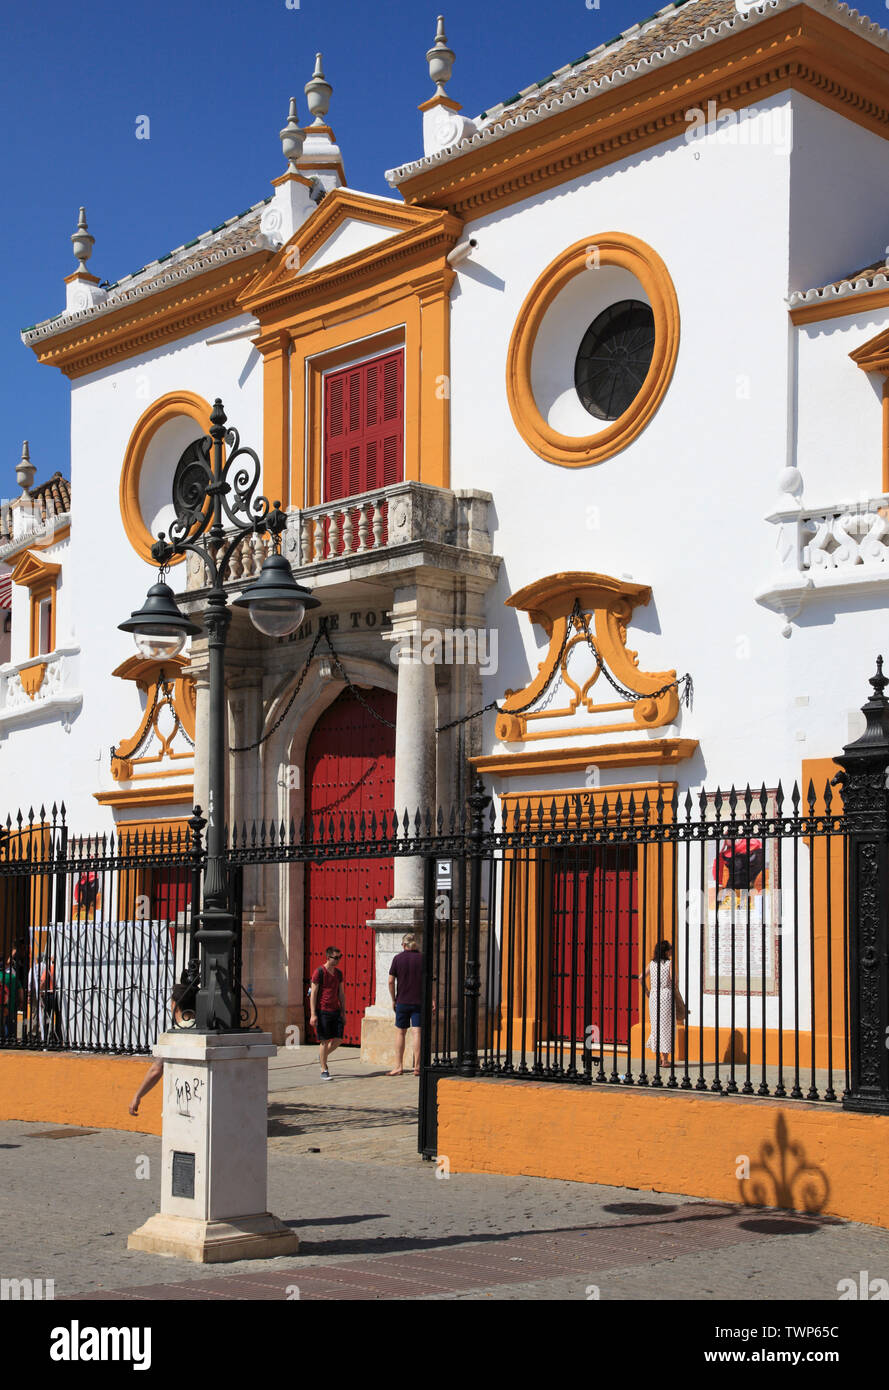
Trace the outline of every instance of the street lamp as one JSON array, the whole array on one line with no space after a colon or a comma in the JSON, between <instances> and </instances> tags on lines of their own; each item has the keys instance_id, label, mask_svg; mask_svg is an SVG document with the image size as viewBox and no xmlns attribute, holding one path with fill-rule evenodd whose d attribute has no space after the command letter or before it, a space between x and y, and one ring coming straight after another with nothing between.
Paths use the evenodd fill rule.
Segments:
<instances>
[{"instance_id":1,"label":"street lamp","mask_svg":"<svg viewBox=\"0 0 889 1390\"><path fill-rule=\"evenodd\" d=\"M246 534L273 535L276 551L264 561L258 579L231 602L247 609L257 630L268 636L284 636L301 626L306 609L319 606L319 600L294 580L287 560L279 553L280 539L288 521L277 500L273 506L257 492L261 470L257 453L241 444L237 430L228 427L220 398L214 400L209 433L181 459L174 476L172 493L175 518L169 528L169 538L161 531L150 553L161 570L160 582L152 586L143 606L118 627L133 634L140 653L154 659L168 659L180 653L188 636L196 636L202 629L181 611L164 577L172 559L189 551L200 556L209 580L203 624L208 634L209 668L209 738L207 858L199 929L195 936L200 952L200 978L196 1004L196 1028L198 1032L240 1031L239 987L233 976L234 951L239 928L233 913L224 857L223 812L227 747L225 713L224 652L231 615L225 588L232 556Z\"/></svg>"}]
</instances>

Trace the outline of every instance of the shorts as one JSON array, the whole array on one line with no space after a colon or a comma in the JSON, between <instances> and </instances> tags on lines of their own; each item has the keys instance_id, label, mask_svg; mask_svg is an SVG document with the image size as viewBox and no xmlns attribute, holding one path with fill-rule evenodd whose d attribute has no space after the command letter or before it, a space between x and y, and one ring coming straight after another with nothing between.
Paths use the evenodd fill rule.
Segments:
<instances>
[{"instance_id":1,"label":"shorts","mask_svg":"<svg viewBox=\"0 0 889 1390\"><path fill-rule=\"evenodd\" d=\"M405 1030L409 1027L421 1027L421 1010L419 1006L395 1004L395 1025L397 1029Z\"/></svg>"},{"instance_id":2,"label":"shorts","mask_svg":"<svg viewBox=\"0 0 889 1390\"><path fill-rule=\"evenodd\" d=\"M341 1012L331 1012L319 1011L316 1033L319 1041L342 1039L344 1035L345 1019Z\"/></svg>"}]
</instances>

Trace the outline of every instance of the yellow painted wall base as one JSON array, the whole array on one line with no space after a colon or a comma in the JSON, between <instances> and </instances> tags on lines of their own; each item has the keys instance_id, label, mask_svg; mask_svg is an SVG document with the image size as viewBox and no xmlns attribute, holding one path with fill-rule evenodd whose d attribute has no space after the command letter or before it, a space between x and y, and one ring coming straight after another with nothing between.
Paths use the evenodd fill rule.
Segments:
<instances>
[{"instance_id":1,"label":"yellow painted wall base","mask_svg":"<svg viewBox=\"0 0 889 1390\"><path fill-rule=\"evenodd\" d=\"M880 1171L889 1140L889 1116L859 1115L811 1104L625 1089L590 1088L498 1080L442 1079L438 1085L438 1154L448 1157L450 1171L529 1175L690 1195L745 1204L828 1214L889 1229L889 1187ZM742 1177L745 1156L749 1164L749 1178Z\"/></svg>"},{"instance_id":2,"label":"yellow painted wall base","mask_svg":"<svg viewBox=\"0 0 889 1390\"><path fill-rule=\"evenodd\" d=\"M140 1103L139 1116L129 1115L129 1104L147 1070L150 1059L17 1051L0 1053L0 1120L18 1120L90 1128L123 1130L161 1135L162 1085L158 1084Z\"/></svg>"}]
</instances>

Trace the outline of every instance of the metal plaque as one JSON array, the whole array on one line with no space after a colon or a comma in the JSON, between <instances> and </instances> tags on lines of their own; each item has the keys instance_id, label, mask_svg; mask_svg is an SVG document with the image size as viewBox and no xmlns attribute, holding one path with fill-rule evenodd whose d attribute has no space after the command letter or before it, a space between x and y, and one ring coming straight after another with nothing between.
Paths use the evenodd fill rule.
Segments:
<instances>
[{"instance_id":1,"label":"metal plaque","mask_svg":"<svg viewBox=\"0 0 889 1390\"><path fill-rule=\"evenodd\" d=\"M193 1199L195 1194L195 1153L174 1151L172 1157L172 1196Z\"/></svg>"}]
</instances>

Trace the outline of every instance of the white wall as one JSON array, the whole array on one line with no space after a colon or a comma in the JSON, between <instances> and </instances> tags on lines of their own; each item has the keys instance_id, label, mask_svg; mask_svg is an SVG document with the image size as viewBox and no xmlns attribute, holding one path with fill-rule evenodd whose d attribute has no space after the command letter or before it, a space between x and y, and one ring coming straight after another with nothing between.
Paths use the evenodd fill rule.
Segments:
<instances>
[{"instance_id":1,"label":"white wall","mask_svg":"<svg viewBox=\"0 0 889 1390\"><path fill-rule=\"evenodd\" d=\"M65 548L56 632L80 646L79 683L85 698L66 735L57 719L14 730L0 744L0 766L6 806L65 798L70 825L82 832L112 828L114 818L109 808L99 807L92 793L115 787L110 775L110 747L135 732L146 705L134 682L110 678L111 671L136 651L131 637L116 626L143 602L148 586L156 580L156 570L134 551L123 528L119 502L120 475L127 444L138 419L153 401L174 390L189 390L211 402L221 396L230 424L238 428L243 442L262 452L262 373L260 356L246 339L208 346L205 340L219 333L223 325L216 323L204 331L72 382L71 470L73 526ZM14 633L27 632L27 592L14 585ZM169 580L176 591L185 587L185 563L172 568ZM226 329L249 321L243 317L228 321ZM25 659L27 649L14 653L14 659Z\"/></svg>"},{"instance_id":2,"label":"white wall","mask_svg":"<svg viewBox=\"0 0 889 1390\"><path fill-rule=\"evenodd\" d=\"M805 96L793 94L793 146L791 184L790 257L790 289L802 291L837 281L885 256L889 235L889 142Z\"/></svg>"},{"instance_id":3,"label":"white wall","mask_svg":"<svg viewBox=\"0 0 889 1390\"><path fill-rule=\"evenodd\" d=\"M502 606L507 595L543 575L575 569L629 577L653 586L653 602L634 616L627 644L638 651L640 670L691 670L695 681L695 709L681 716L681 734L701 740L701 754L678 769L681 786L753 781L793 783L803 757L832 755L848 737L847 712L863 703L884 629L882 605L838 603L786 640L776 616L755 603L754 595L773 570L774 530L764 519L775 506L778 475L789 460L792 330L788 323L791 152L774 134L788 130L789 96L763 104L741 145L711 133L702 140L671 142L466 225L479 244L453 292L452 397L452 486L485 488L494 492L495 550L505 558L499 585L488 598L488 620L499 629L500 670L484 684L485 701L526 683L546 651L542 631ZM623 452L596 466L570 470L544 461L520 438L509 411L504 380L508 344L520 306L540 272L570 244L609 229L627 233L648 242L663 258L676 286L681 316L680 348L672 384L651 423ZM835 385L836 417L829 435L822 430L823 410L807 434L806 468L826 476L843 433L857 415L862 450L877 438L879 411L865 421L869 390L861 372L844 368ZM602 781L625 782L652 776L621 769ZM562 777L561 786L584 786L583 772ZM489 717L484 748L497 748ZM521 787L553 786L553 780L528 779ZM812 249L820 236L817 223L809 229Z\"/></svg>"}]
</instances>

